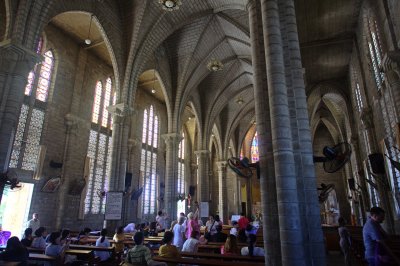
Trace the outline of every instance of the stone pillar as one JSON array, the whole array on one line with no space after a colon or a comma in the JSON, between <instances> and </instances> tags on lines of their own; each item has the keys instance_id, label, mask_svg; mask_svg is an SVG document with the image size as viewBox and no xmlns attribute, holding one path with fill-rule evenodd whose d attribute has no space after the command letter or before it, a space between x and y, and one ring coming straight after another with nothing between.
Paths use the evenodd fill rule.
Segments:
<instances>
[{"instance_id":1,"label":"stone pillar","mask_svg":"<svg viewBox=\"0 0 400 266\"><path fill-rule=\"evenodd\" d=\"M130 119L134 112L133 108L128 105L124 103L120 103L115 105L107 107L108 112L112 115L113 119L112 148L111 163L109 176L110 176L110 184L109 191L124 191L125 187L125 176L127 168L129 130L130 126ZM122 212L122 219L119 221L107 221L107 228L114 230L118 226L122 225L122 223L125 219L124 214L126 213ZM123 210L125 207L125 202L123 202Z\"/></svg>"},{"instance_id":2,"label":"stone pillar","mask_svg":"<svg viewBox=\"0 0 400 266\"><path fill-rule=\"evenodd\" d=\"M261 6L260 1L250 0L247 6L249 14L251 44L252 50L252 58L254 86L256 119L259 144L260 180L261 200L263 223L264 246L266 251L266 261L269 261L269 265L277 265L281 264L280 251L280 235L275 233L279 231L279 221L276 190L275 189L276 185L274 169L274 160L272 150L271 121L270 118L270 107L268 99L268 93L264 45L264 41L262 25Z\"/></svg>"},{"instance_id":3,"label":"stone pillar","mask_svg":"<svg viewBox=\"0 0 400 266\"><path fill-rule=\"evenodd\" d=\"M179 144L182 139L182 135L175 133L169 133L161 136L164 138L166 145L166 154L165 177L165 185L164 204L164 208L166 212L171 219L175 219L177 212L177 176L178 156Z\"/></svg>"},{"instance_id":4,"label":"stone pillar","mask_svg":"<svg viewBox=\"0 0 400 266\"><path fill-rule=\"evenodd\" d=\"M285 74L285 67L283 58L282 39L277 0L261 0L261 8L263 23L266 64L268 83L268 90L270 109L272 141L274 161L279 219L279 228L281 248L282 265L308 265L303 246L303 235L301 222L296 177L296 171L292 143L292 139L290 119Z\"/></svg>"},{"instance_id":5,"label":"stone pillar","mask_svg":"<svg viewBox=\"0 0 400 266\"><path fill-rule=\"evenodd\" d=\"M41 56L19 45L14 44L9 40L0 43L0 172L5 172L8 168L9 162L16 130L17 129L19 116L24 97L24 91L27 81L28 74L33 68L35 64L40 61Z\"/></svg>"},{"instance_id":6,"label":"stone pillar","mask_svg":"<svg viewBox=\"0 0 400 266\"><path fill-rule=\"evenodd\" d=\"M221 162L217 162L218 172L219 195L219 215L222 220L226 225L229 218L228 217L228 209L227 188L227 162L225 161L219 161Z\"/></svg>"},{"instance_id":7,"label":"stone pillar","mask_svg":"<svg viewBox=\"0 0 400 266\"><path fill-rule=\"evenodd\" d=\"M198 172L197 170L198 176L198 196L197 198L199 202L209 202L210 198L209 181L209 156L210 152L207 150L198 150L200 151L195 151L195 153L198 157Z\"/></svg>"},{"instance_id":8,"label":"stone pillar","mask_svg":"<svg viewBox=\"0 0 400 266\"><path fill-rule=\"evenodd\" d=\"M398 103L400 102L400 70L399 66L400 60L400 49L395 51L391 51L384 55L382 62L384 72L386 76L385 82L387 83L391 97L393 106L396 112L396 120L399 124L400 116L400 107Z\"/></svg>"},{"instance_id":9,"label":"stone pillar","mask_svg":"<svg viewBox=\"0 0 400 266\"><path fill-rule=\"evenodd\" d=\"M304 70L302 66L294 2L293 0L281 0L279 3L282 24L281 25L282 35L285 42L284 56L286 60L286 78L288 90L288 95L290 91L289 107L292 118L291 120L292 136L297 174L297 183L300 214L304 236L305 256L307 265L321 265L325 264L325 249L320 218L320 205L318 201L316 176L313 160L313 152L309 119L307 101L304 82Z\"/></svg>"}]
</instances>

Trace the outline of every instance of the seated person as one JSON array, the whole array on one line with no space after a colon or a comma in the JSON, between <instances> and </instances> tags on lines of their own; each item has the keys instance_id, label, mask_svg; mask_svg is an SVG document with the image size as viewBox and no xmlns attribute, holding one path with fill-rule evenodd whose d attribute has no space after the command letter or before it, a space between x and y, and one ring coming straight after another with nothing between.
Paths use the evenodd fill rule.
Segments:
<instances>
[{"instance_id":1,"label":"seated person","mask_svg":"<svg viewBox=\"0 0 400 266\"><path fill-rule=\"evenodd\" d=\"M199 237L199 232L197 231L192 231L191 234L190 238L185 241L182 248L182 252L196 252L198 251L199 241L197 238Z\"/></svg>"},{"instance_id":2,"label":"seated person","mask_svg":"<svg viewBox=\"0 0 400 266\"><path fill-rule=\"evenodd\" d=\"M115 252L118 253L123 252L124 250L124 242L125 238L124 231L124 227L121 226L117 228L114 236L113 236Z\"/></svg>"},{"instance_id":3,"label":"seated person","mask_svg":"<svg viewBox=\"0 0 400 266\"><path fill-rule=\"evenodd\" d=\"M149 230L148 235L151 236L158 236L157 223L158 222L151 222L149 228Z\"/></svg>"},{"instance_id":4,"label":"seated person","mask_svg":"<svg viewBox=\"0 0 400 266\"><path fill-rule=\"evenodd\" d=\"M13 237L9 238L7 242L7 245L4 252L0 253L0 260L1 260L5 262L12 262L19 263L15 265L25 266L28 265L27 262L29 257L29 253L26 247L23 246L17 237Z\"/></svg>"},{"instance_id":5,"label":"seated person","mask_svg":"<svg viewBox=\"0 0 400 266\"><path fill-rule=\"evenodd\" d=\"M255 234L257 234L257 230L259 230L251 224L249 224L246 226L245 233L247 237L251 234L257 235Z\"/></svg>"},{"instance_id":6,"label":"seated person","mask_svg":"<svg viewBox=\"0 0 400 266\"><path fill-rule=\"evenodd\" d=\"M32 232L33 234L32 228L27 228L26 230L25 228L23 239L21 240L21 244L25 246L26 247L30 247L32 243L33 239Z\"/></svg>"},{"instance_id":7,"label":"seated person","mask_svg":"<svg viewBox=\"0 0 400 266\"><path fill-rule=\"evenodd\" d=\"M213 235L211 239L212 239L212 242L225 242L227 238L227 235L226 234L222 232L222 227L221 225L217 225L216 227L217 233Z\"/></svg>"},{"instance_id":8,"label":"seated person","mask_svg":"<svg viewBox=\"0 0 400 266\"><path fill-rule=\"evenodd\" d=\"M136 232L136 228L135 223L131 222L133 223L130 223L126 226L123 228L123 232L126 233L132 233Z\"/></svg>"},{"instance_id":9,"label":"seated person","mask_svg":"<svg viewBox=\"0 0 400 266\"><path fill-rule=\"evenodd\" d=\"M61 236L60 243L61 245L65 245L69 244L70 240L69 237L70 239L70 230L68 229L63 229L61 232Z\"/></svg>"},{"instance_id":10,"label":"seated person","mask_svg":"<svg viewBox=\"0 0 400 266\"><path fill-rule=\"evenodd\" d=\"M46 255L50 256L55 257L61 262L63 262L64 257L64 253L67 246L61 244L61 233L59 232L52 232L49 237L49 242L50 244L46 247L45 254Z\"/></svg>"},{"instance_id":11,"label":"seated person","mask_svg":"<svg viewBox=\"0 0 400 266\"><path fill-rule=\"evenodd\" d=\"M33 239L31 247L33 248L44 249L45 249L47 245L45 239L47 235L47 232L45 227L40 227L34 232L36 237Z\"/></svg>"},{"instance_id":12,"label":"seated person","mask_svg":"<svg viewBox=\"0 0 400 266\"><path fill-rule=\"evenodd\" d=\"M237 245L237 239L235 235L230 235L223 246L221 246L221 254L224 255L239 255L240 253L240 251Z\"/></svg>"},{"instance_id":13,"label":"seated person","mask_svg":"<svg viewBox=\"0 0 400 266\"><path fill-rule=\"evenodd\" d=\"M84 230L80 232L79 233L77 239L78 237L78 243L80 244L84 244L82 245L88 244L89 235L92 230L89 228L84 228Z\"/></svg>"},{"instance_id":14,"label":"seated person","mask_svg":"<svg viewBox=\"0 0 400 266\"><path fill-rule=\"evenodd\" d=\"M105 228L101 230L101 237L97 239L96 243L96 247L110 247L110 244L107 238L107 228L106 230ZM107 261L109 258L110 260L110 253L107 251L95 251L95 255L100 258L101 261Z\"/></svg>"},{"instance_id":15,"label":"seated person","mask_svg":"<svg viewBox=\"0 0 400 266\"><path fill-rule=\"evenodd\" d=\"M136 265L153 265L154 263L152 259L151 258L151 252L149 248L143 245L144 237L142 232L138 232L134 235L133 239L134 237L135 246L131 249L128 252L126 257L125 262Z\"/></svg>"},{"instance_id":16,"label":"seated person","mask_svg":"<svg viewBox=\"0 0 400 266\"><path fill-rule=\"evenodd\" d=\"M232 224L232 228L230 230L230 235L235 235L237 238L238 234L238 227L239 229L238 223L237 221L233 221Z\"/></svg>"},{"instance_id":17,"label":"seated person","mask_svg":"<svg viewBox=\"0 0 400 266\"><path fill-rule=\"evenodd\" d=\"M176 246L172 245L172 243L174 236L173 232L169 231L166 231L162 240L164 244L159 249L159 256L162 257L175 258L180 256L179 253L179 252ZM172 263L168 263L169 266L175 265L177 264Z\"/></svg>"},{"instance_id":18,"label":"seated person","mask_svg":"<svg viewBox=\"0 0 400 266\"><path fill-rule=\"evenodd\" d=\"M256 239L256 235L252 234L250 234L248 238L248 247L243 247L241 250L241 255L246 256L265 256L265 252L263 248L255 247Z\"/></svg>"}]
</instances>

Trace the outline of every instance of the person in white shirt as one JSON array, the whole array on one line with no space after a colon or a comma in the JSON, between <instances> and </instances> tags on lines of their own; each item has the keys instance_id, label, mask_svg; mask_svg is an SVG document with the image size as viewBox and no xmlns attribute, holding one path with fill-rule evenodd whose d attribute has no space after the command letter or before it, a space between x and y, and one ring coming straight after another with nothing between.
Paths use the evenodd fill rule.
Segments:
<instances>
[{"instance_id":1,"label":"person in white shirt","mask_svg":"<svg viewBox=\"0 0 400 266\"><path fill-rule=\"evenodd\" d=\"M32 218L32 219L27 222L26 226L27 228L31 228L33 233L34 232L40 227L40 220L38 219L38 215L37 213L33 213Z\"/></svg>"},{"instance_id":2,"label":"person in white shirt","mask_svg":"<svg viewBox=\"0 0 400 266\"><path fill-rule=\"evenodd\" d=\"M265 252L263 248L255 247L256 237L256 235L252 234L251 233L248 237L249 245L248 247L243 247L241 250L241 255L246 256L265 256Z\"/></svg>"},{"instance_id":3,"label":"person in white shirt","mask_svg":"<svg viewBox=\"0 0 400 266\"><path fill-rule=\"evenodd\" d=\"M237 237L238 235L238 223L237 221L233 221L232 224L233 227L230 229L230 235L233 235Z\"/></svg>"},{"instance_id":4,"label":"person in white shirt","mask_svg":"<svg viewBox=\"0 0 400 266\"><path fill-rule=\"evenodd\" d=\"M185 241L182 248L182 252L196 252L198 251L199 241L197 238L199 236L199 232L195 230L194 229L191 233L190 238Z\"/></svg>"},{"instance_id":5,"label":"person in white shirt","mask_svg":"<svg viewBox=\"0 0 400 266\"><path fill-rule=\"evenodd\" d=\"M107 229L102 229L101 233L101 237L97 239L96 243L96 247L110 247L110 245L109 241L106 236L107 236ZM110 257L110 252L104 251L95 251L95 255L99 257L101 261L105 261L109 259Z\"/></svg>"},{"instance_id":6,"label":"person in white shirt","mask_svg":"<svg viewBox=\"0 0 400 266\"><path fill-rule=\"evenodd\" d=\"M184 221L184 217L180 217L178 223L174 225L173 230L174 236L172 244L177 247L178 250L181 250L183 245L183 237L185 232L185 228L183 225Z\"/></svg>"},{"instance_id":7,"label":"person in white shirt","mask_svg":"<svg viewBox=\"0 0 400 266\"><path fill-rule=\"evenodd\" d=\"M126 226L125 226L123 230L125 234L126 233L132 233L136 232L135 225L135 223L131 222L133 223L130 223Z\"/></svg>"}]
</instances>

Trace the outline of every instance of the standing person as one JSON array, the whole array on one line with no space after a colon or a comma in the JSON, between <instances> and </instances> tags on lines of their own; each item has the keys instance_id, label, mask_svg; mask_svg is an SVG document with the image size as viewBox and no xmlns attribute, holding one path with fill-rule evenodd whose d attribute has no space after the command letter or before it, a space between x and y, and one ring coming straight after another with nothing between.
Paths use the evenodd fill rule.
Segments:
<instances>
[{"instance_id":1,"label":"standing person","mask_svg":"<svg viewBox=\"0 0 400 266\"><path fill-rule=\"evenodd\" d=\"M351 264L350 254L349 251L351 244L350 234L345 226L346 222L344 218L342 217L341 216L338 220L339 224L338 232L340 237L340 241L339 243L342 251L344 255L345 260L345 264L346 266L350 266Z\"/></svg>"},{"instance_id":2,"label":"standing person","mask_svg":"<svg viewBox=\"0 0 400 266\"><path fill-rule=\"evenodd\" d=\"M363 236L365 251L365 258L367 261L369 266L390 265L390 258L395 259L396 258L389 248L385 242L387 235L383 229L380 224L384 221L385 217L385 212L382 208L378 207L372 207L370 211L370 216L363 228ZM395 262L400 265L399 261Z\"/></svg>"},{"instance_id":3,"label":"standing person","mask_svg":"<svg viewBox=\"0 0 400 266\"><path fill-rule=\"evenodd\" d=\"M184 217L180 217L178 223L174 225L173 232L174 236L173 241L173 245L177 247L178 250L181 250L183 245L185 229L183 225L184 221Z\"/></svg>"},{"instance_id":4,"label":"standing person","mask_svg":"<svg viewBox=\"0 0 400 266\"><path fill-rule=\"evenodd\" d=\"M47 233L46 228L42 227L40 227L33 233L35 234L35 238L33 239L31 247L33 248L44 249L46 248L46 243L45 239L47 235Z\"/></svg>"},{"instance_id":5,"label":"standing person","mask_svg":"<svg viewBox=\"0 0 400 266\"><path fill-rule=\"evenodd\" d=\"M97 239L96 243L96 247L110 247L110 244L106 236L107 236L107 228L106 230L105 228L101 230L101 237ZM107 261L110 257L110 253L106 251L95 251L95 255L99 257L101 261Z\"/></svg>"},{"instance_id":6,"label":"standing person","mask_svg":"<svg viewBox=\"0 0 400 266\"><path fill-rule=\"evenodd\" d=\"M156 217L157 227L159 230L157 231L165 231L166 227L165 226L165 218L162 211L160 211L162 210L158 211L158 215Z\"/></svg>"},{"instance_id":7,"label":"standing person","mask_svg":"<svg viewBox=\"0 0 400 266\"><path fill-rule=\"evenodd\" d=\"M32 219L27 222L27 226L25 227L30 228L32 228L32 232L35 232L40 226L40 220L38 219L38 215L37 213L33 213L32 218Z\"/></svg>"},{"instance_id":8,"label":"standing person","mask_svg":"<svg viewBox=\"0 0 400 266\"><path fill-rule=\"evenodd\" d=\"M246 218L244 213L241 213L240 219L238 221L239 230L245 230L248 224L249 224L249 220Z\"/></svg>"},{"instance_id":9,"label":"standing person","mask_svg":"<svg viewBox=\"0 0 400 266\"><path fill-rule=\"evenodd\" d=\"M124 227L123 230L124 233L132 233L136 232L136 228L135 223L131 222L133 223L126 224L128 225Z\"/></svg>"}]
</instances>

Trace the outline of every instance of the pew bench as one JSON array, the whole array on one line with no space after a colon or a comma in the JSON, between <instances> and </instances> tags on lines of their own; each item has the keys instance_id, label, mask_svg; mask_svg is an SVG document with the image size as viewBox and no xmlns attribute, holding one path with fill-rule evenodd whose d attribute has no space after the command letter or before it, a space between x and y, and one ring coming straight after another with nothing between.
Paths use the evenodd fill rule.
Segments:
<instances>
[{"instance_id":1,"label":"pew bench","mask_svg":"<svg viewBox=\"0 0 400 266\"><path fill-rule=\"evenodd\" d=\"M225 261L238 261L257 262L262 262L266 261L264 256L253 256L255 257L236 255L224 255L209 253L205 253L199 252L195 253L189 252L182 252L180 253L182 257L200 258L207 259L219 259Z\"/></svg>"},{"instance_id":2,"label":"pew bench","mask_svg":"<svg viewBox=\"0 0 400 266\"><path fill-rule=\"evenodd\" d=\"M199 265L220 266L229 266L233 265L244 266L248 266L249 262L240 262L224 261L220 259L210 259L188 258L169 258L157 256L151 258L155 261L169 263L189 264L190 265ZM260 262L251 262L251 266L264 266L265 264L266 263Z\"/></svg>"}]
</instances>

